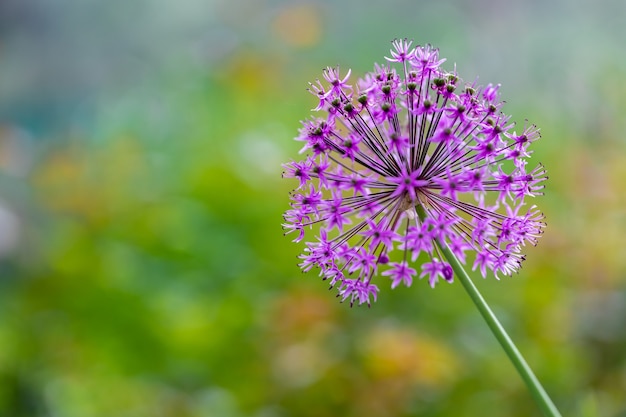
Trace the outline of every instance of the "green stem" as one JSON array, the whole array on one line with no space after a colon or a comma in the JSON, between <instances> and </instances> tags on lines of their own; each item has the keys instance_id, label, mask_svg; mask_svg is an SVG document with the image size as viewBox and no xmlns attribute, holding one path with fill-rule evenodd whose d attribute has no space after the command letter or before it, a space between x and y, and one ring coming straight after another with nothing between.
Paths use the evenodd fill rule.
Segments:
<instances>
[{"instance_id":1,"label":"green stem","mask_svg":"<svg viewBox=\"0 0 626 417\"><path fill-rule=\"evenodd\" d=\"M478 290L461 264L445 242L436 240L437 245L459 279L472 300L478 309L494 335L504 350L526 384L531 394L543 412L545 416L552 417L561 417L560 413L523 357L503 327ZM426 211L420 203L416 207L417 214L422 221L427 217Z\"/></svg>"}]
</instances>

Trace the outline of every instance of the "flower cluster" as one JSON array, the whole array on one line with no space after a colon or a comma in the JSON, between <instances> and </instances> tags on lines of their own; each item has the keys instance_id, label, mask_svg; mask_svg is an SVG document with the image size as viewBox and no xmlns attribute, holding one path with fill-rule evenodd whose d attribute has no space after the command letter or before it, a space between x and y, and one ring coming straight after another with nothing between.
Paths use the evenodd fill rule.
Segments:
<instances>
[{"instance_id":1,"label":"flower cluster","mask_svg":"<svg viewBox=\"0 0 626 417\"><path fill-rule=\"evenodd\" d=\"M284 177L298 179L299 185L291 195L290 209L284 214L286 233L294 233L299 242L309 228L317 232L316 240L307 242L299 265L305 272L319 267L321 276L338 289L338 298L362 305L376 299L378 288L372 281L379 274L390 279L392 289L401 284L410 286L419 272L409 265L421 259L419 278L426 277L432 287L441 279L452 283L453 273L449 264L442 259L441 248L446 244L462 263L467 263L466 251L473 252L473 270L478 269L484 278L488 271L509 275L518 270L524 258L520 248L527 243L535 245L544 227L543 214L534 206L526 207L523 199L541 194L546 173L542 165L528 170L529 145L541 136L536 126L527 124L517 134L509 117L500 111L502 104L498 97L499 85L480 86L463 83L456 73L443 70L437 49L427 46L411 47L412 41L395 40L387 64L378 66L354 85L349 83L350 71L341 76L339 68L327 68L323 73L324 82L317 80L309 89L320 101L315 109L325 115L304 121L297 140L304 142L302 153L308 153L304 160L285 164Z\"/></svg>"}]
</instances>

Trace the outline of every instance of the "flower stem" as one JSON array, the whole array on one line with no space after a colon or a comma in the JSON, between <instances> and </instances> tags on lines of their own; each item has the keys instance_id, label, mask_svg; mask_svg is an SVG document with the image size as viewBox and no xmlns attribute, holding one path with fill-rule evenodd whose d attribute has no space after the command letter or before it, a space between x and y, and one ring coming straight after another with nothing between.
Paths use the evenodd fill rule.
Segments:
<instances>
[{"instance_id":1,"label":"flower stem","mask_svg":"<svg viewBox=\"0 0 626 417\"><path fill-rule=\"evenodd\" d=\"M465 289L487 323L492 332L504 350L522 378L531 394L546 417L561 417L560 413L527 363L487 303L484 299L455 255L451 251L446 243L436 240L441 252L448 262ZM419 217L423 221L427 215L425 210L420 203L415 207Z\"/></svg>"}]
</instances>

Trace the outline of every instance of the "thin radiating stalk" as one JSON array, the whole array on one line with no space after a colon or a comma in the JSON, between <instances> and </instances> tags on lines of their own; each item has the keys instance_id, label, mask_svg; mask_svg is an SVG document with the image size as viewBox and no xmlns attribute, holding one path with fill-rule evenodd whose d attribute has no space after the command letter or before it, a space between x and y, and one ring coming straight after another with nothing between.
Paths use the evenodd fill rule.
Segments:
<instances>
[{"instance_id":1,"label":"thin radiating stalk","mask_svg":"<svg viewBox=\"0 0 626 417\"><path fill-rule=\"evenodd\" d=\"M560 413L524 358L483 297L457 258L449 248L447 244L436 239L436 243L449 263L455 274L461 282L466 291L476 306L494 335L504 350L522 378L531 394L546 417L561 417ZM427 215L425 210L421 204L416 206L416 210L418 215L423 222L426 219Z\"/></svg>"}]
</instances>

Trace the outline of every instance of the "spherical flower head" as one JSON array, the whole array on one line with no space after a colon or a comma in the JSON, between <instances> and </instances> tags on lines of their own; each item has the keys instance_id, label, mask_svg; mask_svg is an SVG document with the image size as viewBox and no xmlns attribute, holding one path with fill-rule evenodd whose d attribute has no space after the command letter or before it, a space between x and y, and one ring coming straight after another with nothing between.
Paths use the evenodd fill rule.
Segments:
<instances>
[{"instance_id":1,"label":"spherical flower head","mask_svg":"<svg viewBox=\"0 0 626 417\"><path fill-rule=\"evenodd\" d=\"M525 124L520 134L501 109L500 85L489 84L485 87L465 83L453 72L443 70L438 50L429 45L412 47L412 41L394 40L386 65L375 64L374 70L354 83L350 81L351 72L329 67L323 71L323 81L316 80L309 90L319 101L315 110L319 115L305 121L296 139L305 143L301 153L307 153L304 161L286 163L284 177L298 180L283 225L287 233L296 233L294 241L307 240L300 265L305 272L317 268L322 278L337 290L341 301L368 305L377 298L378 290L375 280L387 280L393 288L412 285L414 278L425 278L432 288L439 282L454 282L452 269L442 256L441 247L448 246L462 263L468 263L484 277L491 272L496 278L518 272L524 257L521 251L527 242L535 246L545 226L542 213L533 205L528 206L525 200L542 194L547 173L541 165L528 170L529 146L540 137L538 128Z\"/></svg>"}]
</instances>

